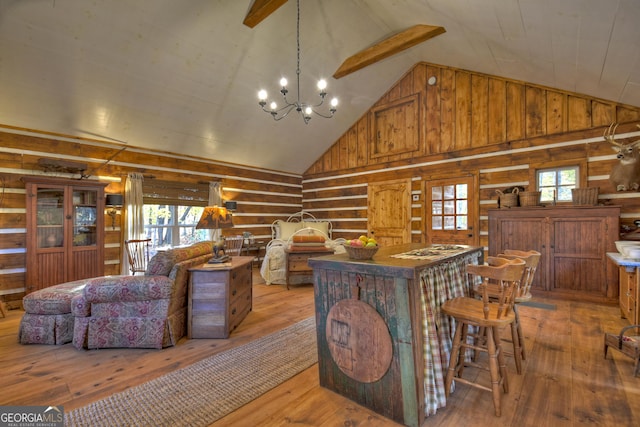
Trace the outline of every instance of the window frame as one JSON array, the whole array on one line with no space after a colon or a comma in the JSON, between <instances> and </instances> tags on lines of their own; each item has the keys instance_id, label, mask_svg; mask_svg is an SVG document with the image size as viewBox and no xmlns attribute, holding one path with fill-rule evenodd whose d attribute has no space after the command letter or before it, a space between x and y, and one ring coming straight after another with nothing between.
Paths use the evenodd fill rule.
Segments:
<instances>
[{"instance_id":1,"label":"window frame","mask_svg":"<svg viewBox=\"0 0 640 427\"><path fill-rule=\"evenodd\" d=\"M576 188L583 188L587 187L587 160L577 160L573 159L571 160L552 161L543 163L530 164L529 175L530 188L535 188L535 191L540 191L538 184L538 178L539 172L551 170L558 170L572 168L577 168L578 172L576 182ZM572 200L556 201L546 200L541 202L546 203L553 202L562 204L567 203L572 203Z\"/></svg>"}]
</instances>

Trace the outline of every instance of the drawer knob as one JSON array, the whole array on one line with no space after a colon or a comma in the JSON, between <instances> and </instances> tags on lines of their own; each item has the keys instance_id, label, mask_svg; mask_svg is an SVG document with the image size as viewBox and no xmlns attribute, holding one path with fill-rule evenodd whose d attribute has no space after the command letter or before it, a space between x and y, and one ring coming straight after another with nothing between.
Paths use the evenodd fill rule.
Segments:
<instances>
[{"instance_id":1,"label":"drawer knob","mask_svg":"<svg viewBox=\"0 0 640 427\"><path fill-rule=\"evenodd\" d=\"M232 310L231 314L235 314L236 313L236 309L235 306Z\"/></svg>"},{"instance_id":2,"label":"drawer knob","mask_svg":"<svg viewBox=\"0 0 640 427\"><path fill-rule=\"evenodd\" d=\"M232 294L234 297L237 293L237 289L233 289Z\"/></svg>"}]
</instances>

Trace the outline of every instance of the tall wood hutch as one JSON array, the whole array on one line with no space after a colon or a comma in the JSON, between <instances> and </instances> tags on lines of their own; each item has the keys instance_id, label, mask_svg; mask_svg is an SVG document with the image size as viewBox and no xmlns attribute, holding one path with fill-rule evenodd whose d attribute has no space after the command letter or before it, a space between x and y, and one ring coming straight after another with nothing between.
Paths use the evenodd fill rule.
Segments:
<instances>
[{"instance_id":1,"label":"tall wood hutch","mask_svg":"<svg viewBox=\"0 0 640 427\"><path fill-rule=\"evenodd\" d=\"M618 298L618 267L606 256L606 252L616 252L615 241L619 239L619 228L620 206L574 206L537 207L517 207L509 209L489 209L489 255L494 256L506 249L535 250L541 252L541 258L531 290L542 296L559 297L577 300L614 303Z\"/></svg>"},{"instance_id":2,"label":"tall wood hutch","mask_svg":"<svg viewBox=\"0 0 640 427\"><path fill-rule=\"evenodd\" d=\"M27 244L25 294L47 287L69 281L104 275L104 187L109 184L99 182L40 177L22 177L26 184L27 232Z\"/></svg>"}]
</instances>

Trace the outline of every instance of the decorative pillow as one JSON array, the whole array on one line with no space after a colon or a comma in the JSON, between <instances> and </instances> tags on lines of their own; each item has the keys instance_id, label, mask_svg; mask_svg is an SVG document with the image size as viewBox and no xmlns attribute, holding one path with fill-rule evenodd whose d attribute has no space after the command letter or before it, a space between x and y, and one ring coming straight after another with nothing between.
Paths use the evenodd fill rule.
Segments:
<instances>
[{"instance_id":1,"label":"decorative pillow","mask_svg":"<svg viewBox=\"0 0 640 427\"><path fill-rule=\"evenodd\" d=\"M304 224L304 228L312 228L319 231L323 233L323 235L328 237L329 233L329 223L325 221L317 222L310 221L308 222L306 221L302 224Z\"/></svg>"},{"instance_id":2,"label":"decorative pillow","mask_svg":"<svg viewBox=\"0 0 640 427\"><path fill-rule=\"evenodd\" d=\"M325 241L325 237L320 235L312 234L296 234L292 239L294 243L324 243ZM305 232L300 232L303 233Z\"/></svg>"},{"instance_id":3,"label":"decorative pillow","mask_svg":"<svg viewBox=\"0 0 640 427\"><path fill-rule=\"evenodd\" d=\"M168 276L173 266L176 262L176 255L173 250L167 250L158 252L151 258L148 264L147 268L145 272L145 276L152 276L157 275Z\"/></svg>"},{"instance_id":4,"label":"decorative pillow","mask_svg":"<svg viewBox=\"0 0 640 427\"><path fill-rule=\"evenodd\" d=\"M294 233L302 228L302 223L298 222L293 222L277 221L276 228L276 239L288 240Z\"/></svg>"}]
</instances>

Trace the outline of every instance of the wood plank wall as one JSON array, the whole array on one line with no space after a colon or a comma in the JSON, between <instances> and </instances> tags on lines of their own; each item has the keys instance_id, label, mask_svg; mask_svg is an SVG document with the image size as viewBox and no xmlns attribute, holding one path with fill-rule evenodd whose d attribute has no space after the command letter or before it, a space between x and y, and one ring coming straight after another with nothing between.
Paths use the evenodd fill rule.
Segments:
<instances>
[{"instance_id":1,"label":"wood plank wall","mask_svg":"<svg viewBox=\"0 0 640 427\"><path fill-rule=\"evenodd\" d=\"M277 219L285 219L302 208L301 175L278 172L190 157L129 147L123 150L123 146L102 141L83 139L0 125L0 296L10 307L18 304L24 294L26 255L26 230L25 185L20 178L27 175L56 176L80 180L80 175L61 172L46 172L38 164L39 159L60 159L87 164L89 178L107 182L106 193L124 193L125 176L131 172L142 172L147 179L192 182L221 181L223 200L237 200L238 208L234 215L234 229L224 230L224 235L241 234L245 231L251 232L258 239L268 241L271 237L270 224ZM116 228L112 230L110 217L105 216L105 274L120 274L120 260L122 256L122 238L120 226L121 218L119 214L116 218Z\"/></svg>"},{"instance_id":2,"label":"wood plank wall","mask_svg":"<svg viewBox=\"0 0 640 427\"><path fill-rule=\"evenodd\" d=\"M640 134L635 126L640 120L640 108L454 68L420 62L410 70L322 156L302 176L129 147L121 152L122 145L0 125L0 297L9 302L20 301L24 287L26 214L24 183L19 179L25 175L51 175L36 164L39 158L63 159L88 163L93 179L108 181L107 193L123 193L125 175L130 172L142 172L150 179L196 182L221 181L225 199L239 202L233 221L236 227L224 234L234 234L249 231L259 239L270 239L270 224L304 208L318 217L333 220L335 237L348 237L367 232L367 183L402 178L412 178L412 195L419 199L412 203L412 241L424 242L424 180L478 174L480 185L480 244L488 247L487 210L498 205L495 190L517 185L528 187L531 183L531 171L537 167L579 163L583 166L585 185L600 187L600 202L622 205L622 224L631 225L640 215L639 192L616 193L608 181L608 175L616 160L613 151L601 137L605 127L612 121L623 123L618 129L620 142L637 139ZM418 140L406 145L409 152L372 153L373 136L376 130L371 116L389 105L401 105L405 99L419 104L418 110L405 109L404 120L416 112L418 122L407 125ZM116 229L112 231L110 218L106 218L105 270L108 275L120 272L121 238L118 216ZM431 75L437 78L433 87L426 82ZM71 178L79 175L54 174Z\"/></svg>"},{"instance_id":3,"label":"wood plank wall","mask_svg":"<svg viewBox=\"0 0 640 427\"><path fill-rule=\"evenodd\" d=\"M334 224L334 237L348 238L367 232L367 183L404 178L412 178L412 196L419 198L412 202L412 241L425 242L424 217L425 197L424 182L428 180L473 175L479 177L480 245L488 246L487 209L497 207L496 190L518 185L535 189L535 168L577 164L581 166L581 186L600 187L599 203L622 205L622 225L633 225L633 219L640 219L640 192L617 192L608 181L609 172L616 163L615 153L602 137L605 128L613 121L621 123L617 131L619 143L640 138L636 123L640 123L640 108L479 73L421 62L410 70L303 174L303 207L317 216L331 219ZM418 121L405 131L418 134L417 151L412 148L401 154L391 148L388 156L380 156L376 126L379 112L415 98L419 106ZM431 76L437 78L434 86L426 83ZM399 123L394 130L403 132Z\"/></svg>"}]
</instances>

